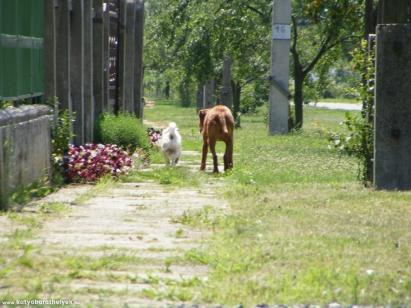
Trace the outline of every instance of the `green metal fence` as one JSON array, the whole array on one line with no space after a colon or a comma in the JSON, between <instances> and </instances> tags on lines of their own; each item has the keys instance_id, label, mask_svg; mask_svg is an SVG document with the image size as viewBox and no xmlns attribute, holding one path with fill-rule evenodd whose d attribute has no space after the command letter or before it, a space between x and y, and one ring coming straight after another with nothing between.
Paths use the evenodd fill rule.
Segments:
<instances>
[{"instance_id":1,"label":"green metal fence","mask_svg":"<svg viewBox=\"0 0 411 308\"><path fill-rule=\"evenodd\" d=\"M42 97L43 91L43 0L0 0L0 100L21 100Z\"/></svg>"}]
</instances>

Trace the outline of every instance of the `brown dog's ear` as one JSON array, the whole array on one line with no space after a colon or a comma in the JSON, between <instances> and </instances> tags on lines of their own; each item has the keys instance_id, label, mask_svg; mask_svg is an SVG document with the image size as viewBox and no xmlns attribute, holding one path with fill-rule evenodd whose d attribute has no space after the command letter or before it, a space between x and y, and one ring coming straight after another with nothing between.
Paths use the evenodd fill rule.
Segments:
<instances>
[{"instance_id":1,"label":"brown dog's ear","mask_svg":"<svg viewBox=\"0 0 411 308\"><path fill-rule=\"evenodd\" d=\"M208 111L208 109L202 109L200 110L199 110L198 114L200 119L204 119L204 118L206 115Z\"/></svg>"},{"instance_id":2,"label":"brown dog's ear","mask_svg":"<svg viewBox=\"0 0 411 308\"><path fill-rule=\"evenodd\" d=\"M200 132L202 132L203 131L204 121L206 115L208 111L208 109L203 109L198 112L199 118L200 122L199 120L199 124Z\"/></svg>"}]
</instances>

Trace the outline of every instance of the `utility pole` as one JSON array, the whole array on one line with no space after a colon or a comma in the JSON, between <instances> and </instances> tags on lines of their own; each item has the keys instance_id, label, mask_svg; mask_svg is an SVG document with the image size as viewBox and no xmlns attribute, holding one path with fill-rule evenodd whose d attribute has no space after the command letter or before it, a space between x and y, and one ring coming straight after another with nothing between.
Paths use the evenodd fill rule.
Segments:
<instances>
[{"instance_id":1,"label":"utility pole","mask_svg":"<svg viewBox=\"0 0 411 308\"><path fill-rule=\"evenodd\" d=\"M289 129L288 125L289 113L289 93L288 89L289 77L289 59L291 32L291 0L273 0L272 29L271 64L270 85L269 124L269 133L273 135L276 134L283 134L288 133Z\"/></svg>"},{"instance_id":2,"label":"utility pole","mask_svg":"<svg viewBox=\"0 0 411 308\"><path fill-rule=\"evenodd\" d=\"M402 190L411 190L411 184L411 129L411 78L411 4L409 0L380 0L379 6L380 10L379 23L377 30L376 73L375 108L375 131L374 154L374 184L377 189Z\"/></svg>"}]
</instances>

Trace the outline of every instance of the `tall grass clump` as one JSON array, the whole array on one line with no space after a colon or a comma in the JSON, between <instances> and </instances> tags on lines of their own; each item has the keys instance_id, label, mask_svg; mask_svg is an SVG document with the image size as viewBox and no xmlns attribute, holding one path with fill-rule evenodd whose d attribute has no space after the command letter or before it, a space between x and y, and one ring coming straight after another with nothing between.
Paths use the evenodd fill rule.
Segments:
<instances>
[{"instance_id":1,"label":"tall grass clump","mask_svg":"<svg viewBox=\"0 0 411 308\"><path fill-rule=\"evenodd\" d=\"M97 132L98 141L105 144L114 144L130 151L134 152L137 148L148 149L149 146L147 133L142 123L137 118L130 114L124 113L117 115L106 113L99 118Z\"/></svg>"}]
</instances>

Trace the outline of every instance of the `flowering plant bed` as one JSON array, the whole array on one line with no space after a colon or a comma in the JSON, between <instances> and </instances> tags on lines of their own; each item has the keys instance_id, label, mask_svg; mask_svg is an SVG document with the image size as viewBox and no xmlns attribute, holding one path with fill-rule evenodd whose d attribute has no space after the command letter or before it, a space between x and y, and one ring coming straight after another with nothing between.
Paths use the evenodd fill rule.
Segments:
<instances>
[{"instance_id":1,"label":"flowering plant bed","mask_svg":"<svg viewBox=\"0 0 411 308\"><path fill-rule=\"evenodd\" d=\"M91 144L87 144L79 147L70 144L67 156L67 179L72 182L93 182L105 175L110 174L116 177L122 174L126 174L133 166L133 162L128 153L115 145Z\"/></svg>"},{"instance_id":2,"label":"flowering plant bed","mask_svg":"<svg viewBox=\"0 0 411 308\"><path fill-rule=\"evenodd\" d=\"M149 138L151 146L156 145L156 144L161 137L162 133L163 132L159 129L156 129L152 127L151 127L147 129L147 131Z\"/></svg>"}]
</instances>

